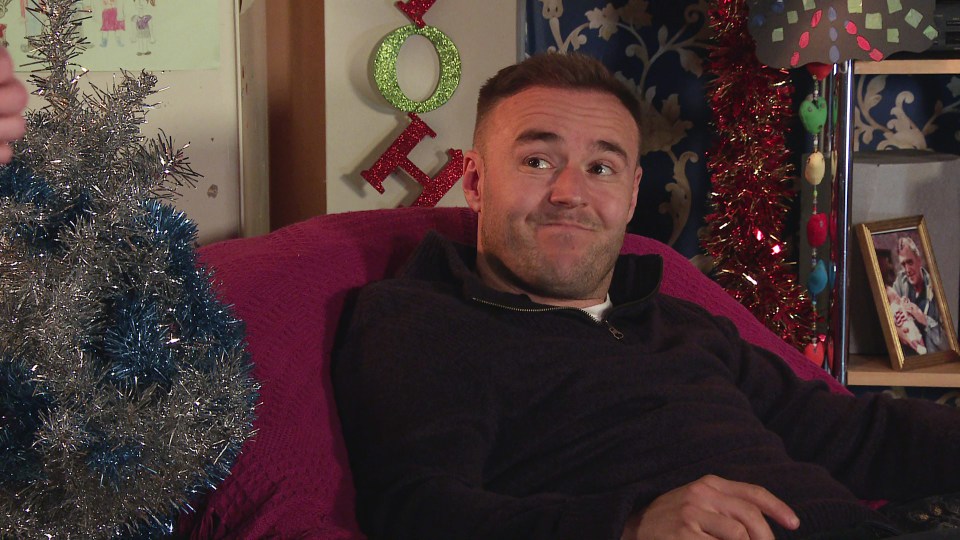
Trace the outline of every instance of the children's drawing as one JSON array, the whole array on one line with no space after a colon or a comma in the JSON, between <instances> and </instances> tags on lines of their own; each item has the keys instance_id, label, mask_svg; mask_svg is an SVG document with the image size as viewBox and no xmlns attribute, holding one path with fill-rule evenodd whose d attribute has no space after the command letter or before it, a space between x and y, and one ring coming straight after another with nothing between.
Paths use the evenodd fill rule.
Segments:
<instances>
[{"instance_id":1,"label":"children's drawing","mask_svg":"<svg viewBox=\"0 0 960 540\"><path fill-rule=\"evenodd\" d=\"M123 11L123 0L102 0L101 25L101 47L107 47L110 40L110 34L112 33L117 46L123 47L122 35L126 28Z\"/></svg>"},{"instance_id":2,"label":"children's drawing","mask_svg":"<svg viewBox=\"0 0 960 540\"><path fill-rule=\"evenodd\" d=\"M156 0L135 0L138 13L130 18L136 28L136 32L133 38L138 44L138 49L137 56L151 55L150 45L156 43L156 39L152 35L150 24L153 18L152 14L147 13L147 5L152 6L156 6Z\"/></svg>"},{"instance_id":3,"label":"children's drawing","mask_svg":"<svg viewBox=\"0 0 960 540\"><path fill-rule=\"evenodd\" d=\"M74 61L88 71L145 70L149 71L215 69L220 66L221 53L220 26L228 15L228 4L233 4L235 0L74 0L80 7L84 19L78 30L87 44L84 51ZM48 0L0 0L0 46L9 41L8 49L19 72L28 72L36 68L30 56L31 50L28 37L42 34L43 25L33 10L35 3Z\"/></svg>"}]
</instances>

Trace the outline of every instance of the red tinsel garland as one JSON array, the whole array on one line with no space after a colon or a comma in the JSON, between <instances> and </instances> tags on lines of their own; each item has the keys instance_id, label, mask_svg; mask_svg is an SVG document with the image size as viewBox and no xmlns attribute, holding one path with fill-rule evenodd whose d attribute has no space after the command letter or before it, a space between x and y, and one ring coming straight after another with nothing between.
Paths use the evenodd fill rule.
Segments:
<instances>
[{"instance_id":1,"label":"red tinsel garland","mask_svg":"<svg viewBox=\"0 0 960 540\"><path fill-rule=\"evenodd\" d=\"M713 186L711 201L714 211L706 217L711 229L702 244L715 261L718 282L772 330L800 350L812 338L815 315L795 270L784 258L790 249L779 236L783 228L794 172L785 143L788 121L794 113L790 97L792 91L786 72L765 67L756 59L754 42L747 30L748 15L745 0L716 0L710 10L710 22L716 38L709 55L709 70L717 76L708 90L718 135L717 143L707 155Z\"/></svg>"}]
</instances>

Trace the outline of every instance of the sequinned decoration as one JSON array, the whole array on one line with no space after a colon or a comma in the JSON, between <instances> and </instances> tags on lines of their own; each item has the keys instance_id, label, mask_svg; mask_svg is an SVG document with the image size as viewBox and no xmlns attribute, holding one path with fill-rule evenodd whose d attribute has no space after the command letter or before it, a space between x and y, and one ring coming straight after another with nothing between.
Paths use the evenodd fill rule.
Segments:
<instances>
[{"instance_id":1,"label":"sequinned decoration","mask_svg":"<svg viewBox=\"0 0 960 540\"><path fill-rule=\"evenodd\" d=\"M379 90L386 100L399 110L410 113L422 113L436 109L448 101L459 85L461 73L461 62L459 52L453 41L441 31L431 26L418 27L414 25L407 25L392 32L385 37L376 54L374 66L374 78ZM440 60L440 75L436 89L430 97L420 102L409 99L400 87L397 72L397 60L401 49L406 40L413 35L419 35L426 38L434 45Z\"/></svg>"},{"instance_id":2,"label":"sequinned decoration","mask_svg":"<svg viewBox=\"0 0 960 540\"><path fill-rule=\"evenodd\" d=\"M435 0L407 0L406 2L402 1L398 1L395 3L396 7L405 13L419 28L423 28L425 24L423 16L432 6L435 2Z\"/></svg>"},{"instance_id":3,"label":"sequinned decoration","mask_svg":"<svg viewBox=\"0 0 960 540\"><path fill-rule=\"evenodd\" d=\"M400 169L407 173L424 188L413 206L434 206L452 187L461 176L463 171L463 153L459 150L449 149L447 153L450 159L437 175L432 178L416 166L408 157L410 152L426 137L434 138L437 134L421 119L414 113L408 113L411 122L380 157L371 168L361 172L361 176L381 194L385 192L383 181L396 170Z\"/></svg>"}]
</instances>

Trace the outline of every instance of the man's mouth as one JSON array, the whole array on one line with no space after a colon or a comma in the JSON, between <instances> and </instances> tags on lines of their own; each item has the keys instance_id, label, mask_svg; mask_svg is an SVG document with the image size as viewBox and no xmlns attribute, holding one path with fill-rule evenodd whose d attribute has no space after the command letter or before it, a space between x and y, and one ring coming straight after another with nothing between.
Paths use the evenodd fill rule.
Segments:
<instances>
[{"instance_id":1,"label":"man's mouth","mask_svg":"<svg viewBox=\"0 0 960 540\"><path fill-rule=\"evenodd\" d=\"M539 227L546 227L569 228L587 231L594 231L599 230L599 226L592 220L588 219L577 219L576 217L558 216L549 216L545 217L539 217L535 219L535 224Z\"/></svg>"},{"instance_id":2,"label":"man's mouth","mask_svg":"<svg viewBox=\"0 0 960 540\"><path fill-rule=\"evenodd\" d=\"M539 227L549 227L568 228L582 230L587 231L591 231L594 229L590 226L579 222L567 221L554 221L550 222L541 223Z\"/></svg>"}]
</instances>

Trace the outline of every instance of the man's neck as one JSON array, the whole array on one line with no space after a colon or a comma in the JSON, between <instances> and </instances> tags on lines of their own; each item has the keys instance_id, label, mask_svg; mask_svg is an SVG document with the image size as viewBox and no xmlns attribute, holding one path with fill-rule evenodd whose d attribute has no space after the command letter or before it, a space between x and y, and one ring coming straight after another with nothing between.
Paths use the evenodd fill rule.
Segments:
<instances>
[{"instance_id":1,"label":"man's neck","mask_svg":"<svg viewBox=\"0 0 960 540\"><path fill-rule=\"evenodd\" d=\"M576 299L558 299L538 296L527 292L519 291L520 293L525 294L532 300L537 303L552 306L577 308L581 309L603 304L606 300L607 294L600 298Z\"/></svg>"},{"instance_id":2,"label":"man's neck","mask_svg":"<svg viewBox=\"0 0 960 540\"><path fill-rule=\"evenodd\" d=\"M485 259L478 254L476 271L482 282L492 289L513 294L520 294L525 295L538 304L561 307L582 308L594 306L605 302L608 295L609 277L603 286L593 293L580 298L560 298L538 294L518 285L518 280L508 279L500 273L493 270Z\"/></svg>"}]
</instances>

